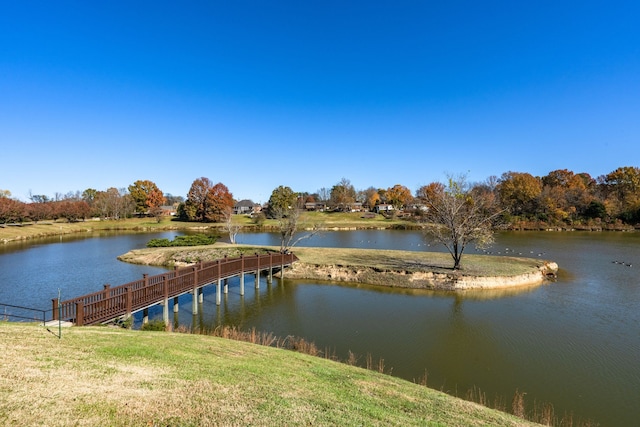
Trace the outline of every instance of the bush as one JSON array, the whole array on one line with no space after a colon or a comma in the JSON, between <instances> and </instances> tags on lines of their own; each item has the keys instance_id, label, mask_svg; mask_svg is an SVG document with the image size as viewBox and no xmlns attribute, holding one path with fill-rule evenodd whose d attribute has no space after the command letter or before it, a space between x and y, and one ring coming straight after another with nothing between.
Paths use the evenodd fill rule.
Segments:
<instances>
[{"instance_id":1,"label":"bush","mask_svg":"<svg viewBox=\"0 0 640 427\"><path fill-rule=\"evenodd\" d=\"M166 325L164 321L157 319L156 320L152 320L147 323L142 325L141 328L142 331L166 331Z\"/></svg>"},{"instance_id":2,"label":"bush","mask_svg":"<svg viewBox=\"0 0 640 427\"><path fill-rule=\"evenodd\" d=\"M210 235L202 234L193 235L177 236L171 241L165 238L159 239L153 239L148 242L146 246L149 247L165 247L188 246L210 245L216 243L219 237L218 235L208 234Z\"/></svg>"}]
</instances>

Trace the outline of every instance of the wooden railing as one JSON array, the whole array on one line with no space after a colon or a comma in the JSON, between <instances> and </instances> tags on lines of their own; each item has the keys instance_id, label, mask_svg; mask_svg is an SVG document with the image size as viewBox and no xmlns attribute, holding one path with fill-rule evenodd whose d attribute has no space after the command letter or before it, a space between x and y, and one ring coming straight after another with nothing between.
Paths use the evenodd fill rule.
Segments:
<instances>
[{"instance_id":1,"label":"wooden railing","mask_svg":"<svg viewBox=\"0 0 640 427\"><path fill-rule=\"evenodd\" d=\"M161 302L218 281L245 273L252 273L279 267L284 268L299 259L291 253L271 253L262 255L248 256L241 256L237 258L224 258L174 270L169 272L153 276L143 275L142 279L115 287L104 285L104 290L61 302L57 298L53 300L53 309L54 321L59 319L71 321L80 326L103 323L122 316L128 315Z\"/></svg>"}]
</instances>

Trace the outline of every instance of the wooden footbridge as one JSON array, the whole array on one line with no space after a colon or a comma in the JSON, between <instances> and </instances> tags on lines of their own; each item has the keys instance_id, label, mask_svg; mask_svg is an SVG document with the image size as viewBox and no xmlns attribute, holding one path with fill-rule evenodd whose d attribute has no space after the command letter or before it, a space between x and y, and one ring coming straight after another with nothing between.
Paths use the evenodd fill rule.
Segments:
<instances>
[{"instance_id":1,"label":"wooden footbridge","mask_svg":"<svg viewBox=\"0 0 640 427\"><path fill-rule=\"evenodd\" d=\"M225 281L225 293L227 290L226 279L236 276L240 276L240 295L244 295L244 274L255 274L255 286L259 287L259 277L262 272L268 272L268 281L272 280L273 270L282 270L299 259L292 253L270 253L261 255L243 256L236 258L225 258L207 262L202 262L189 267L177 268L169 272L153 276L143 275L142 279L115 287L105 284L103 290L76 298L64 301L53 299L53 320L71 321L79 326L107 323L116 319L128 317L137 312L158 304L163 305L163 316L165 323L169 323L168 304L170 298L174 298L174 310L176 310L179 296L188 293L193 293L193 313L197 314L197 301L202 302L202 290L204 286L216 284L216 304L220 306L222 282Z\"/></svg>"}]
</instances>

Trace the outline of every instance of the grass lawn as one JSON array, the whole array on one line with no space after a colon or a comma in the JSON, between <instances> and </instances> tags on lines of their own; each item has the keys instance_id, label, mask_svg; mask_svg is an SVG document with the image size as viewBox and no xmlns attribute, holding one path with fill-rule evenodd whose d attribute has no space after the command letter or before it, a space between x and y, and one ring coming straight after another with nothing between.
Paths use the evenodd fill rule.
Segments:
<instances>
[{"instance_id":1,"label":"grass lawn","mask_svg":"<svg viewBox=\"0 0 640 427\"><path fill-rule=\"evenodd\" d=\"M116 230L146 231L150 232L170 229L204 231L208 229L223 230L225 224L217 223L205 223L177 221L165 216L159 224L154 218L131 218L119 220L89 220L71 223L64 221L44 221L37 223L27 223L16 225L0 225L0 243L7 243L12 241L87 232ZM387 228L412 226L412 223L401 220L389 220L377 214L374 218L363 218L363 213L337 213L315 212L303 212L299 223L301 228L311 228L318 224L324 228ZM266 220L261 228L256 227L251 218L245 215L233 215L233 222L253 231L269 231L276 226L275 220Z\"/></svg>"},{"instance_id":2,"label":"grass lawn","mask_svg":"<svg viewBox=\"0 0 640 427\"><path fill-rule=\"evenodd\" d=\"M280 349L206 336L175 333L134 331L105 327L76 327L65 329L60 340L41 326L0 322L2 361L0 365L0 424L6 426L219 426L245 425L266 426L355 426L359 425L376 426L519 426L534 425L523 420L404 380L320 358Z\"/></svg>"}]
</instances>

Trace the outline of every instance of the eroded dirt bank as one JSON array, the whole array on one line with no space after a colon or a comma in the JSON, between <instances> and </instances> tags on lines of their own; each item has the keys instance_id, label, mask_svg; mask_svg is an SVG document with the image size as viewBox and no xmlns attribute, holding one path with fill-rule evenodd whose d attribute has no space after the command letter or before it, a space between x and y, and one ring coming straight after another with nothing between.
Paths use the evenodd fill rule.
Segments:
<instances>
[{"instance_id":1,"label":"eroded dirt bank","mask_svg":"<svg viewBox=\"0 0 640 427\"><path fill-rule=\"evenodd\" d=\"M554 262L545 262L535 270L529 273L511 276L477 276L467 275L457 272L443 273L428 271L403 271L383 270L371 267L357 266L316 265L298 262L285 272L286 278L297 279L326 280L358 283L392 287L419 289L450 290L497 289L540 284L555 278L559 266Z\"/></svg>"}]
</instances>

